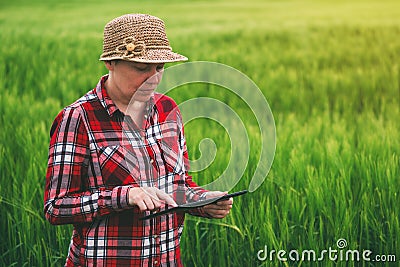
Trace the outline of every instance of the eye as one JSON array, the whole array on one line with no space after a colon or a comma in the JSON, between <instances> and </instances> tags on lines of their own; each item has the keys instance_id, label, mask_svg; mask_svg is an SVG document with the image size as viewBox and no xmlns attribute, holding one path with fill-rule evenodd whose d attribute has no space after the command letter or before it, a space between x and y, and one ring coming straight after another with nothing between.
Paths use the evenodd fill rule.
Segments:
<instances>
[{"instance_id":1,"label":"eye","mask_svg":"<svg viewBox=\"0 0 400 267\"><path fill-rule=\"evenodd\" d=\"M161 64L157 65L156 69L158 73L159 72L162 71L164 68L164 64Z\"/></svg>"},{"instance_id":2,"label":"eye","mask_svg":"<svg viewBox=\"0 0 400 267\"><path fill-rule=\"evenodd\" d=\"M145 67L139 66L141 67L137 66L134 66L135 69L141 72L145 72L148 71L149 68L146 66Z\"/></svg>"}]
</instances>

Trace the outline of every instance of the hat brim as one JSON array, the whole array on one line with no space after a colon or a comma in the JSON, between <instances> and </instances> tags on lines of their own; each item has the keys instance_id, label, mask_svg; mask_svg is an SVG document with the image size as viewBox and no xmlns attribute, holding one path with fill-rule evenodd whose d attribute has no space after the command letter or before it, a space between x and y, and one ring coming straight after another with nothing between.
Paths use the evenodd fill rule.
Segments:
<instances>
[{"instance_id":1,"label":"hat brim","mask_svg":"<svg viewBox=\"0 0 400 267\"><path fill-rule=\"evenodd\" d=\"M100 57L99 61L118 60L122 60L134 62L145 63L170 63L175 62L186 61L189 59L188 58L184 56L166 49L151 49L144 51L143 54L130 57L116 55L112 55L107 57Z\"/></svg>"}]
</instances>

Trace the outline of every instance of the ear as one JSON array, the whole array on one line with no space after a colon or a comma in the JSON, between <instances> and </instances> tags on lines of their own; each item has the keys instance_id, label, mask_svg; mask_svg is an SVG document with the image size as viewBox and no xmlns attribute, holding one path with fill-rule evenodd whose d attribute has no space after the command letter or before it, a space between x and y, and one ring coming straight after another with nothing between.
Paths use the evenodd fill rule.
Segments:
<instances>
[{"instance_id":1,"label":"ear","mask_svg":"<svg viewBox=\"0 0 400 267\"><path fill-rule=\"evenodd\" d=\"M109 71L113 71L114 69L114 65L116 64L113 64L113 61L104 61L105 66Z\"/></svg>"}]
</instances>

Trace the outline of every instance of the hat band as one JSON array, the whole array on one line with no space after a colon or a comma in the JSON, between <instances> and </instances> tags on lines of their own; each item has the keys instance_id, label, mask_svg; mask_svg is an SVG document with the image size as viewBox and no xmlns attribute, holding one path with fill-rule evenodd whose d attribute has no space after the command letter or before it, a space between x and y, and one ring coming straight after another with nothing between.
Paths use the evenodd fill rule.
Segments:
<instances>
[{"instance_id":1,"label":"hat band","mask_svg":"<svg viewBox=\"0 0 400 267\"><path fill-rule=\"evenodd\" d=\"M114 51L110 51L105 53L100 57L107 57L114 54L123 54L120 56L124 59L129 59L133 58L137 56L143 55L146 50L151 49L166 49L172 51L172 49L170 46L156 45L146 46L145 42L143 41L138 41L134 38L132 37L128 37L126 38L125 38L122 44L118 46L117 47Z\"/></svg>"}]
</instances>

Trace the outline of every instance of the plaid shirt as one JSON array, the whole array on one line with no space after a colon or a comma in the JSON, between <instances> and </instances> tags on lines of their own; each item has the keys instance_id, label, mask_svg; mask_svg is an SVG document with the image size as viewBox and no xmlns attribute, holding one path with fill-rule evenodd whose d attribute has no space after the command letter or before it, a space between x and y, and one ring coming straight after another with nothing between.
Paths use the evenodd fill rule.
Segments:
<instances>
[{"instance_id":1,"label":"plaid shirt","mask_svg":"<svg viewBox=\"0 0 400 267\"><path fill-rule=\"evenodd\" d=\"M47 175L44 199L44 211L46 219L53 224L70 224L74 225L66 266L181 266L179 241L183 229L184 213L172 213L143 221L138 219L150 212L140 212L137 206L129 206L128 195L130 188L141 186L152 186L164 191L172 196L178 204L205 198L206 191L198 187L187 174L189 168L188 157L180 112L173 100L166 96L156 93L148 103L142 129L134 128L129 116L124 116L110 99L104 87L104 83L109 76L103 76L96 87L74 103L62 110L56 118L51 128ZM200 208L189 213L199 216L205 216Z\"/></svg>"}]
</instances>

